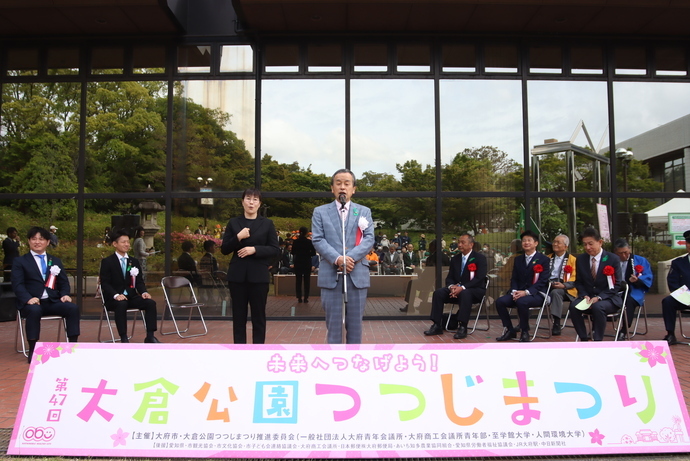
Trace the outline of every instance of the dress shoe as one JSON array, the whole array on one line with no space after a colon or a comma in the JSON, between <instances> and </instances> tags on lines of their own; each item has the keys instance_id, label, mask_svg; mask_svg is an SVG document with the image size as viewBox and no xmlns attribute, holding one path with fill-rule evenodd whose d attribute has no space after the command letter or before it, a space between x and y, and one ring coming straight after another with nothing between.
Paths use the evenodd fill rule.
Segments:
<instances>
[{"instance_id":1,"label":"dress shoe","mask_svg":"<svg viewBox=\"0 0 690 461\"><path fill-rule=\"evenodd\" d=\"M562 331L562 329L561 325L557 324L553 324L551 334L554 336L560 336Z\"/></svg>"},{"instance_id":2,"label":"dress shoe","mask_svg":"<svg viewBox=\"0 0 690 461\"><path fill-rule=\"evenodd\" d=\"M443 329L440 325L434 324L430 327L430 329L426 331L424 331L424 334L428 336L435 335L439 335L443 334L444 330Z\"/></svg>"},{"instance_id":3,"label":"dress shoe","mask_svg":"<svg viewBox=\"0 0 690 461\"><path fill-rule=\"evenodd\" d=\"M408 310L408 305L405 306L398 309L402 312L407 312Z\"/></svg>"},{"instance_id":4,"label":"dress shoe","mask_svg":"<svg viewBox=\"0 0 690 461\"><path fill-rule=\"evenodd\" d=\"M621 331L617 334L617 341L623 341L627 340L627 336L626 336L625 332Z\"/></svg>"},{"instance_id":5,"label":"dress shoe","mask_svg":"<svg viewBox=\"0 0 690 461\"><path fill-rule=\"evenodd\" d=\"M162 341L158 340L155 336L145 337L144 343L159 343Z\"/></svg>"},{"instance_id":6,"label":"dress shoe","mask_svg":"<svg viewBox=\"0 0 690 461\"><path fill-rule=\"evenodd\" d=\"M667 341L669 346L672 345L678 344L678 342L674 334L672 333L668 333L663 339Z\"/></svg>"},{"instance_id":7,"label":"dress shoe","mask_svg":"<svg viewBox=\"0 0 690 461\"><path fill-rule=\"evenodd\" d=\"M302 303L302 298L298 298L298 303Z\"/></svg>"},{"instance_id":8,"label":"dress shoe","mask_svg":"<svg viewBox=\"0 0 690 461\"><path fill-rule=\"evenodd\" d=\"M304 303L308 303L309 301L309 299L308 298L304 298Z\"/></svg>"},{"instance_id":9,"label":"dress shoe","mask_svg":"<svg viewBox=\"0 0 690 461\"><path fill-rule=\"evenodd\" d=\"M123 343L129 343L129 338L127 336L123 336L122 338L121 336L120 342Z\"/></svg>"},{"instance_id":10,"label":"dress shoe","mask_svg":"<svg viewBox=\"0 0 690 461\"><path fill-rule=\"evenodd\" d=\"M519 342L530 342L530 336L529 331L524 331L524 329L521 333L520 337Z\"/></svg>"},{"instance_id":11,"label":"dress shoe","mask_svg":"<svg viewBox=\"0 0 690 461\"><path fill-rule=\"evenodd\" d=\"M462 325L459 325L457 330L453 337L455 339L463 339L467 337L467 330L466 326Z\"/></svg>"},{"instance_id":12,"label":"dress shoe","mask_svg":"<svg viewBox=\"0 0 690 461\"><path fill-rule=\"evenodd\" d=\"M497 338L496 337L496 341L507 341L516 338L517 334L516 333L513 329L509 329L501 336Z\"/></svg>"}]
</instances>

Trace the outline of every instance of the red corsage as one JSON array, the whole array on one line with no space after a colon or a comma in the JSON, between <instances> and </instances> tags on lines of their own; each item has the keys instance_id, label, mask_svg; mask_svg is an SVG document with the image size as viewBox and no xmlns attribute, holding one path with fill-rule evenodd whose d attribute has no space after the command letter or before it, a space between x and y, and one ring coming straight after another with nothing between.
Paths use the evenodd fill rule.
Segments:
<instances>
[{"instance_id":1,"label":"red corsage","mask_svg":"<svg viewBox=\"0 0 690 461\"><path fill-rule=\"evenodd\" d=\"M539 274L543 272L543 267L541 264L537 264L533 266L534 277L533 280L533 285L536 284L539 276Z\"/></svg>"},{"instance_id":2,"label":"red corsage","mask_svg":"<svg viewBox=\"0 0 690 461\"><path fill-rule=\"evenodd\" d=\"M613 266L605 266L603 269L603 274L608 277L607 278L609 289L613 289L615 284L615 280L614 273L615 275L615 270Z\"/></svg>"},{"instance_id":3,"label":"red corsage","mask_svg":"<svg viewBox=\"0 0 690 461\"><path fill-rule=\"evenodd\" d=\"M570 275L571 275L573 271L573 267L569 265L567 265L563 268L564 276L564 281L567 282L569 281Z\"/></svg>"},{"instance_id":4,"label":"red corsage","mask_svg":"<svg viewBox=\"0 0 690 461\"><path fill-rule=\"evenodd\" d=\"M637 276L641 275L644 270L643 266L641 265L635 265L634 269Z\"/></svg>"},{"instance_id":5,"label":"red corsage","mask_svg":"<svg viewBox=\"0 0 690 461\"><path fill-rule=\"evenodd\" d=\"M470 280L473 280L477 267L475 263L471 263L467 265L467 268L470 273Z\"/></svg>"}]
</instances>

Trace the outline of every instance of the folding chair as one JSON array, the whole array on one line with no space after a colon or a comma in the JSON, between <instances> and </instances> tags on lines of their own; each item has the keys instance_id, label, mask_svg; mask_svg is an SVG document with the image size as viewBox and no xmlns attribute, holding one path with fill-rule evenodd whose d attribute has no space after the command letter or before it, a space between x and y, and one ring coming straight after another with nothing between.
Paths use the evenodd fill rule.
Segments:
<instances>
[{"instance_id":1,"label":"folding chair","mask_svg":"<svg viewBox=\"0 0 690 461\"><path fill-rule=\"evenodd\" d=\"M622 307L617 311L607 315L607 324L609 319L614 330L613 338L614 336L614 341L618 341L618 333L623 325L624 325L626 334L628 333L627 322L623 322L625 309L625 302L626 302L629 290L629 286L626 282L623 294L623 300ZM588 330L591 338L593 327L591 314L583 312L583 317L587 318L589 324L589 328ZM576 342L580 341L579 336L576 336ZM604 335L608 337L612 335ZM621 292L618 293L620 296Z\"/></svg>"},{"instance_id":2,"label":"folding chair","mask_svg":"<svg viewBox=\"0 0 690 461\"><path fill-rule=\"evenodd\" d=\"M688 339L690 340L690 336L686 335L683 330L683 327L682 314L686 314L690 316L690 308L686 309L681 309L677 311L678 320L680 332L683 337L683 338Z\"/></svg>"},{"instance_id":3,"label":"folding chair","mask_svg":"<svg viewBox=\"0 0 690 461\"><path fill-rule=\"evenodd\" d=\"M197 298L191 283L186 277L178 276L170 276L162 278L161 283L167 306L176 331L164 332L164 325L166 314L166 310L164 310L161 319L161 326L160 330L162 335L166 335L176 333L181 338L187 338L206 335L208 331L201 309L204 304L198 302ZM198 312L204 331L203 333L184 335L189 329L191 324L192 315L194 308ZM188 309L189 313L187 325L186 329L180 330L174 314L174 309ZM171 302L173 294L178 302Z\"/></svg>"},{"instance_id":4,"label":"folding chair","mask_svg":"<svg viewBox=\"0 0 690 461\"><path fill-rule=\"evenodd\" d=\"M535 328L529 341L531 342L537 337L544 339L551 339L551 316L548 302L551 286L551 282L549 282L542 304L539 306L529 307L530 318L532 311L538 311ZM548 311L546 315L547 327L540 326L544 316L544 310ZM547 329L547 335L539 335L539 329ZM509 315L512 314L512 306L509 310Z\"/></svg>"},{"instance_id":5,"label":"folding chair","mask_svg":"<svg viewBox=\"0 0 690 461\"><path fill-rule=\"evenodd\" d=\"M105 343L110 342L114 343L120 341L120 338L115 338L109 314L109 310L106 306L105 298L101 295L100 297L102 302L102 308L99 320L99 324L97 340L99 342ZM128 335L128 339L131 339L134 335L135 328L138 314L141 314L141 319L144 326L144 331L146 331L146 322L143 314L140 309L127 309L126 313L128 314L133 313L132 326L130 334ZM111 341L101 339L102 330L102 326L104 315L108 326L111 338ZM99 278L97 289L97 293L101 293L100 282Z\"/></svg>"},{"instance_id":6,"label":"folding chair","mask_svg":"<svg viewBox=\"0 0 690 461\"><path fill-rule=\"evenodd\" d=\"M16 352L21 353L26 357L28 357L28 351L24 331L24 318L22 318L21 311L17 313L17 328L15 338L15 342ZM41 322L49 320L61 320L63 329L57 328L57 337L56 342L60 342L61 331L65 331L65 340L68 342L66 335L66 321L64 317L55 315L41 316ZM21 339L21 350L20 347L20 337Z\"/></svg>"},{"instance_id":7,"label":"folding chair","mask_svg":"<svg viewBox=\"0 0 690 461\"><path fill-rule=\"evenodd\" d=\"M472 329L467 334L472 334L476 330L484 331L488 331L490 327L489 320L489 312L487 307L486 312L486 328L479 328L477 327L482 311L485 307L485 303L488 298L488 290L490 282L490 277L487 275L485 278L485 286L486 290L484 295L478 305L477 311ZM449 328L450 320L453 315L453 309L456 303L447 303L450 304L450 310L445 327L447 331Z\"/></svg>"}]
</instances>

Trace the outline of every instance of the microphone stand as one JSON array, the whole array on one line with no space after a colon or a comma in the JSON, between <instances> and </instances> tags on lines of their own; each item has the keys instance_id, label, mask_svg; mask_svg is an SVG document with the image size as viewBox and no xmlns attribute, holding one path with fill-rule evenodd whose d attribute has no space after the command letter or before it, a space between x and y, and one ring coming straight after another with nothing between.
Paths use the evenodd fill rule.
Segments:
<instances>
[{"instance_id":1,"label":"microphone stand","mask_svg":"<svg viewBox=\"0 0 690 461\"><path fill-rule=\"evenodd\" d=\"M343 278L342 295L342 317L341 332L342 344L346 344L346 321L348 297L347 292L347 278L346 249L345 231L347 216L343 219L341 211L342 235L342 253L343 257L342 274ZM341 210L343 209L346 202L346 198L345 195L339 195L339 201L341 204Z\"/></svg>"}]
</instances>

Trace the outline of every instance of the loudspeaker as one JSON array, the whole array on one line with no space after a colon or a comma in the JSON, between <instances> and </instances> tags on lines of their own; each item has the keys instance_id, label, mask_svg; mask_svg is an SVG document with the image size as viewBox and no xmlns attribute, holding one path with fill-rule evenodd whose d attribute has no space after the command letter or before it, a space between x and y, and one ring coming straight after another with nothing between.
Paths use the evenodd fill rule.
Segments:
<instances>
[{"instance_id":1,"label":"loudspeaker","mask_svg":"<svg viewBox=\"0 0 690 461\"><path fill-rule=\"evenodd\" d=\"M618 232L621 237L626 237L632 233L632 229L630 221L630 213L626 212L618 212L617 216Z\"/></svg>"},{"instance_id":2,"label":"loudspeaker","mask_svg":"<svg viewBox=\"0 0 690 461\"><path fill-rule=\"evenodd\" d=\"M135 230L140 224L140 215L120 215L118 216L111 216L111 235L114 235L118 230L123 229L127 232L131 239L134 237Z\"/></svg>"},{"instance_id":3,"label":"loudspeaker","mask_svg":"<svg viewBox=\"0 0 690 461\"><path fill-rule=\"evenodd\" d=\"M632 215L633 229L634 235L647 237L648 227L648 215L645 213L635 213Z\"/></svg>"}]
</instances>

